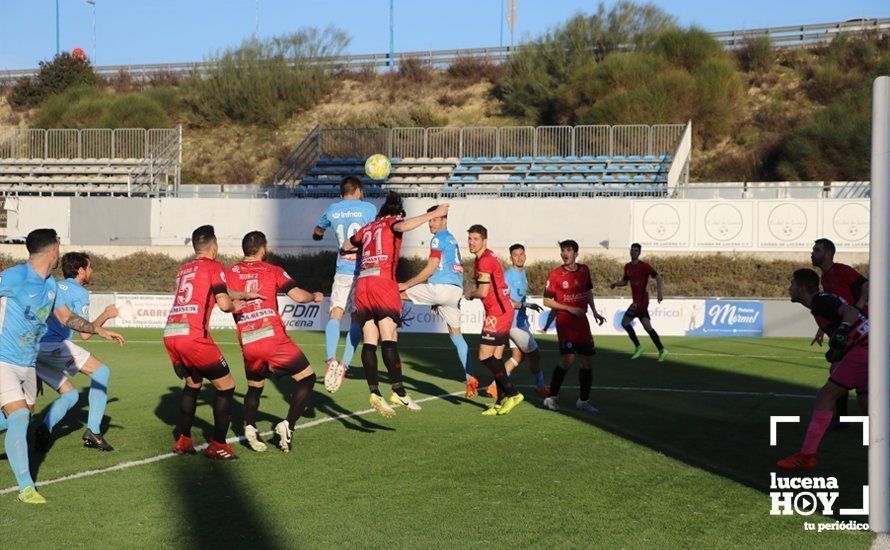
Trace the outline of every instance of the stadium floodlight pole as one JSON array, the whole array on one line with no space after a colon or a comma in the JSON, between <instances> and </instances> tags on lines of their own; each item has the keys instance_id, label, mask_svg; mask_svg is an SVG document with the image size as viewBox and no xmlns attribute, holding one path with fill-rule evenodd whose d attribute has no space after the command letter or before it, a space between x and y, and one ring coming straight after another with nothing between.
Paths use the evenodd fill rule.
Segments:
<instances>
[{"instance_id":1,"label":"stadium floodlight pole","mask_svg":"<svg viewBox=\"0 0 890 550\"><path fill-rule=\"evenodd\" d=\"M58 56L60 53L60 0L56 0L56 55Z\"/></svg>"},{"instance_id":2,"label":"stadium floodlight pole","mask_svg":"<svg viewBox=\"0 0 890 550\"><path fill-rule=\"evenodd\" d=\"M890 533L890 368L890 270L887 265L890 260L890 76L881 76L874 81L873 99L871 168L869 313L870 321L869 364L869 460L868 471L869 493L869 527L877 533Z\"/></svg>"},{"instance_id":3,"label":"stadium floodlight pole","mask_svg":"<svg viewBox=\"0 0 890 550\"><path fill-rule=\"evenodd\" d=\"M390 0L390 29L389 27L390 35L390 69L391 71L395 69L394 56L394 0Z\"/></svg>"},{"instance_id":4,"label":"stadium floodlight pole","mask_svg":"<svg viewBox=\"0 0 890 550\"><path fill-rule=\"evenodd\" d=\"M92 49L90 61L96 67L96 0L88 0L86 2L92 6Z\"/></svg>"},{"instance_id":5,"label":"stadium floodlight pole","mask_svg":"<svg viewBox=\"0 0 890 550\"><path fill-rule=\"evenodd\" d=\"M505 15L504 8L504 0L500 0L500 18L499 16L500 24L500 31L499 46L503 48L504 26Z\"/></svg>"},{"instance_id":6,"label":"stadium floodlight pole","mask_svg":"<svg viewBox=\"0 0 890 550\"><path fill-rule=\"evenodd\" d=\"M259 16L259 0L255 0L255 26L254 41L258 41Z\"/></svg>"}]
</instances>

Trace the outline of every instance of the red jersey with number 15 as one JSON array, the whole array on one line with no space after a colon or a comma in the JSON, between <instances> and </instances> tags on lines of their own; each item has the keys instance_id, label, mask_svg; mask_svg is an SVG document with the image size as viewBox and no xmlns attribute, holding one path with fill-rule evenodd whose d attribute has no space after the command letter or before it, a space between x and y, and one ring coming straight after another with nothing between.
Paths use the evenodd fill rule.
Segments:
<instances>
[{"instance_id":1,"label":"red jersey with number 15","mask_svg":"<svg viewBox=\"0 0 890 550\"><path fill-rule=\"evenodd\" d=\"M207 329L217 294L227 293L227 289L223 266L220 262L206 258L197 258L182 265L179 270L176 283L176 293L172 307L168 315L164 336L188 336L207 337Z\"/></svg>"},{"instance_id":2,"label":"red jersey with number 15","mask_svg":"<svg viewBox=\"0 0 890 550\"><path fill-rule=\"evenodd\" d=\"M284 326L278 311L277 293L281 292L285 294L297 285L282 268L261 261L251 262L242 261L229 269L225 274L230 288L240 291L257 292L265 297L248 301L246 307L233 315L242 344L247 344L267 336L285 334Z\"/></svg>"},{"instance_id":3,"label":"red jersey with number 15","mask_svg":"<svg viewBox=\"0 0 890 550\"><path fill-rule=\"evenodd\" d=\"M482 301L487 316L501 316L508 312L512 317L514 310L510 298L510 289L506 282L503 269L495 254L490 249L486 249L475 261L474 268L474 280L478 283L487 283L491 286L488 293Z\"/></svg>"},{"instance_id":4,"label":"red jersey with number 15","mask_svg":"<svg viewBox=\"0 0 890 550\"><path fill-rule=\"evenodd\" d=\"M353 245L359 248L360 264L359 277L376 276L395 281L399 254L402 241L402 233L393 230L393 226L403 219L399 217L385 217L365 225L354 234L350 240Z\"/></svg>"}]
</instances>

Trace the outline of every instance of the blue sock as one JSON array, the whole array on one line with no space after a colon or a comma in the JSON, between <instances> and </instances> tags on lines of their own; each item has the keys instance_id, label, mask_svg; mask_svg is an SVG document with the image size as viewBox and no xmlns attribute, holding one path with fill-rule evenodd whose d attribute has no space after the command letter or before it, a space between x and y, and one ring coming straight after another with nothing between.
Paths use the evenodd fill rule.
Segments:
<instances>
[{"instance_id":1,"label":"blue sock","mask_svg":"<svg viewBox=\"0 0 890 550\"><path fill-rule=\"evenodd\" d=\"M544 387L545 385L545 380L543 371L542 370L535 373L534 372L534 377L536 386L540 387Z\"/></svg>"},{"instance_id":2,"label":"blue sock","mask_svg":"<svg viewBox=\"0 0 890 550\"><path fill-rule=\"evenodd\" d=\"M15 410L8 418L8 429L5 439L5 449L9 463L19 485L19 492L27 487L35 485L30 474L28 453L27 436L30 414L28 408Z\"/></svg>"},{"instance_id":3,"label":"blue sock","mask_svg":"<svg viewBox=\"0 0 890 550\"><path fill-rule=\"evenodd\" d=\"M103 364L91 375L91 384L88 396L89 404L88 423L88 427L94 434L99 434L101 423L106 409L108 384L110 373L110 368Z\"/></svg>"},{"instance_id":4,"label":"blue sock","mask_svg":"<svg viewBox=\"0 0 890 550\"><path fill-rule=\"evenodd\" d=\"M5 431L8 429L8 420L1 412L0 414L0 432Z\"/></svg>"},{"instance_id":5,"label":"blue sock","mask_svg":"<svg viewBox=\"0 0 890 550\"><path fill-rule=\"evenodd\" d=\"M470 367L471 363L469 355L469 347L462 334L451 334L450 337L457 351L461 363L464 369L466 381L471 377Z\"/></svg>"},{"instance_id":6,"label":"blue sock","mask_svg":"<svg viewBox=\"0 0 890 550\"><path fill-rule=\"evenodd\" d=\"M335 319L330 319L327 324L325 330L325 337L327 360L335 358L340 335L340 323Z\"/></svg>"},{"instance_id":7,"label":"blue sock","mask_svg":"<svg viewBox=\"0 0 890 550\"><path fill-rule=\"evenodd\" d=\"M51 405L49 410L44 418L44 424L51 433L55 425L60 422L71 408L77 403L78 395L76 389L71 391L61 394Z\"/></svg>"},{"instance_id":8,"label":"blue sock","mask_svg":"<svg viewBox=\"0 0 890 550\"><path fill-rule=\"evenodd\" d=\"M347 336L343 356L342 362L348 370L351 361L354 355L355 349L362 339L362 330L358 323L351 323L350 330Z\"/></svg>"}]
</instances>

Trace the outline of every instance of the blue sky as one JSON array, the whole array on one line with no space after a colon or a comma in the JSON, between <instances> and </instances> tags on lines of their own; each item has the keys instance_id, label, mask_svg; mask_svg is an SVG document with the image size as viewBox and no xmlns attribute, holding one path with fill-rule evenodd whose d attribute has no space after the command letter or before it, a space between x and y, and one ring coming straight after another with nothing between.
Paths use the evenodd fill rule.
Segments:
<instances>
[{"instance_id":1,"label":"blue sky","mask_svg":"<svg viewBox=\"0 0 890 550\"><path fill-rule=\"evenodd\" d=\"M195 61L203 59L208 53L232 46L253 35L255 20L255 0L97 0L97 63L107 65ZM750 0L743 2L723 2L711 0L662 0L654 3L675 16L684 24L696 24L711 31L840 21L852 18L890 16L888 0L807 1L797 0ZM499 42L501 0L395 0L396 51L496 46ZM374 53L388 51L389 0L260 0L260 36L278 35L304 26L338 25L352 38L348 53ZM0 0L0 70L32 68L55 53L55 0ZM598 2L573 0L518 0L517 39L533 36L579 12L594 12ZM61 0L61 48L66 51L81 46L89 55L92 42L91 6L84 0Z\"/></svg>"}]
</instances>

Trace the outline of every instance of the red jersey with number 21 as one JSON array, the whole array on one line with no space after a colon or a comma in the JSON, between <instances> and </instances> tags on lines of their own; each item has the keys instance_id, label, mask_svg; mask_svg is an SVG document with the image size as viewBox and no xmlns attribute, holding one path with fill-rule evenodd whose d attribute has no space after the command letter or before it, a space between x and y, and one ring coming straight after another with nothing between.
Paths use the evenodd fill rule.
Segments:
<instances>
[{"instance_id":1,"label":"red jersey with number 21","mask_svg":"<svg viewBox=\"0 0 890 550\"><path fill-rule=\"evenodd\" d=\"M169 313L164 331L164 337L173 336L190 336L207 337L207 329L217 294L227 293L227 289L223 266L220 262L206 258L197 258L182 265L179 270L176 283L176 293L172 307Z\"/></svg>"},{"instance_id":2,"label":"red jersey with number 21","mask_svg":"<svg viewBox=\"0 0 890 550\"><path fill-rule=\"evenodd\" d=\"M545 297L549 297L561 304L580 308L587 312L592 284L589 268L584 264L577 264L577 269L573 271L568 269L564 266L560 266L554 269L549 275L545 285ZM587 323L586 317L579 318L564 310L557 310L557 325Z\"/></svg>"},{"instance_id":3,"label":"red jersey with number 21","mask_svg":"<svg viewBox=\"0 0 890 550\"><path fill-rule=\"evenodd\" d=\"M241 262L231 267L226 274L229 286L234 290L259 293L265 297L248 301L246 307L233 315L241 342L245 345L260 339L285 333L284 327L278 312L277 292L286 293L297 285L282 268L261 261L259 262Z\"/></svg>"},{"instance_id":4,"label":"red jersey with number 21","mask_svg":"<svg viewBox=\"0 0 890 550\"><path fill-rule=\"evenodd\" d=\"M386 217L365 225L355 233L351 239L351 243L359 248L360 262L360 268L359 277L378 276L395 282L399 253L402 241L402 233L393 230L393 226L403 219L399 217Z\"/></svg>"}]
</instances>

